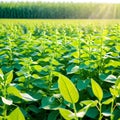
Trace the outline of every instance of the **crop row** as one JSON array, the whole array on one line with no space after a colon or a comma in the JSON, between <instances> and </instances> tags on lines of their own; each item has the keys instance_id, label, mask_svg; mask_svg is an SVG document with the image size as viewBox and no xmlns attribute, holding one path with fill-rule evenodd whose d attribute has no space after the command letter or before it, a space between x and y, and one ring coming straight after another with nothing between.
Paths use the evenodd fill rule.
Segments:
<instances>
[{"instance_id":1,"label":"crop row","mask_svg":"<svg viewBox=\"0 0 120 120\"><path fill-rule=\"evenodd\" d=\"M83 25L63 24L59 25L49 24L41 24L38 26L35 25L30 27L27 25L19 24L9 25L1 24L0 27L1 32L0 33L0 90L1 88L0 95L1 96L0 103L0 113L1 119L6 120L6 119L11 120L53 120L74 119L78 120L79 118L84 120L87 119L105 119L118 120L120 117L120 76L120 25L116 24L103 26L97 25L89 25L85 26Z\"/></svg>"}]
</instances>

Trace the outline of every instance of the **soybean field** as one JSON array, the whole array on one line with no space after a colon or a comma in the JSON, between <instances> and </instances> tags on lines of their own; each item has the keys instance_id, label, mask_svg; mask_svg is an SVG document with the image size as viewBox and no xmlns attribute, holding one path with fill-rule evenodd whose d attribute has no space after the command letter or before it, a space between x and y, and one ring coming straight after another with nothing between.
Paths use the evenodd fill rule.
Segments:
<instances>
[{"instance_id":1,"label":"soybean field","mask_svg":"<svg viewBox=\"0 0 120 120\"><path fill-rule=\"evenodd\" d=\"M10 22L9 20L0 20L0 120L120 120L120 21L104 21L102 22L98 20L63 20L41 20L43 21L35 20L22 20Z\"/></svg>"}]
</instances>

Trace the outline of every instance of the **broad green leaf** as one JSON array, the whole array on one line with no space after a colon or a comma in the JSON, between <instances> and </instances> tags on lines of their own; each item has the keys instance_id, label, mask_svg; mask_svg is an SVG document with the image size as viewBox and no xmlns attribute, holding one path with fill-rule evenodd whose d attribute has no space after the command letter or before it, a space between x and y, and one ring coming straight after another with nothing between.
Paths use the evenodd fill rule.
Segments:
<instances>
[{"instance_id":1,"label":"broad green leaf","mask_svg":"<svg viewBox=\"0 0 120 120\"><path fill-rule=\"evenodd\" d=\"M39 80L41 79L37 80L36 80L32 82L33 85L41 89L43 88L46 89L48 88L48 84L47 81L43 80Z\"/></svg>"},{"instance_id":2,"label":"broad green leaf","mask_svg":"<svg viewBox=\"0 0 120 120\"><path fill-rule=\"evenodd\" d=\"M102 112L103 116L107 117L111 116L111 113L109 112Z\"/></svg>"},{"instance_id":3,"label":"broad green leaf","mask_svg":"<svg viewBox=\"0 0 120 120\"><path fill-rule=\"evenodd\" d=\"M59 111L61 115L62 115L65 120L71 120L75 119L75 117L74 113L69 110L61 108L60 107Z\"/></svg>"},{"instance_id":4,"label":"broad green leaf","mask_svg":"<svg viewBox=\"0 0 120 120\"><path fill-rule=\"evenodd\" d=\"M13 78L13 70L11 71L5 75L6 77L6 84L10 84Z\"/></svg>"},{"instance_id":5,"label":"broad green leaf","mask_svg":"<svg viewBox=\"0 0 120 120\"><path fill-rule=\"evenodd\" d=\"M19 94L23 97L21 98L24 99L26 101L36 101L38 100L34 98L30 95L26 93L21 93Z\"/></svg>"},{"instance_id":6,"label":"broad green leaf","mask_svg":"<svg viewBox=\"0 0 120 120\"><path fill-rule=\"evenodd\" d=\"M25 118L19 107L16 108L16 109L12 111L8 117L8 120L25 120Z\"/></svg>"},{"instance_id":7,"label":"broad green leaf","mask_svg":"<svg viewBox=\"0 0 120 120\"><path fill-rule=\"evenodd\" d=\"M77 102L79 98L79 94L77 90L74 85L68 78L61 74L59 74L58 84L60 91L61 94L65 100L71 103L76 103Z\"/></svg>"},{"instance_id":8,"label":"broad green leaf","mask_svg":"<svg viewBox=\"0 0 120 120\"><path fill-rule=\"evenodd\" d=\"M75 66L74 64L70 65L69 65L66 70L67 72L67 74L71 74L75 73L79 71L79 66Z\"/></svg>"},{"instance_id":9,"label":"broad green leaf","mask_svg":"<svg viewBox=\"0 0 120 120\"><path fill-rule=\"evenodd\" d=\"M110 99L105 100L102 104L108 105L109 104L113 101L113 98L108 98Z\"/></svg>"},{"instance_id":10,"label":"broad green leaf","mask_svg":"<svg viewBox=\"0 0 120 120\"><path fill-rule=\"evenodd\" d=\"M92 89L92 90L94 94L99 100L100 102L102 100L103 96L103 92L101 88L97 82L92 79L91 81Z\"/></svg>"},{"instance_id":11,"label":"broad green leaf","mask_svg":"<svg viewBox=\"0 0 120 120\"><path fill-rule=\"evenodd\" d=\"M119 95L119 94L118 90L114 89L115 88L110 88L110 92L113 96L118 97Z\"/></svg>"},{"instance_id":12,"label":"broad green leaf","mask_svg":"<svg viewBox=\"0 0 120 120\"><path fill-rule=\"evenodd\" d=\"M7 105L12 105L13 101L11 100L9 100L3 97L0 98L2 98L2 102Z\"/></svg>"},{"instance_id":13,"label":"broad green leaf","mask_svg":"<svg viewBox=\"0 0 120 120\"><path fill-rule=\"evenodd\" d=\"M84 80L79 80L77 83L77 87L79 91L83 90L87 88L90 82L90 80L88 79Z\"/></svg>"},{"instance_id":14,"label":"broad green leaf","mask_svg":"<svg viewBox=\"0 0 120 120\"><path fill-rule=\"evenodd\" d=\"M79 51L75 51L77 52L72 53L72 56L76 58L79 58Z\"/></svg>"},{"instance_id":15,"label":"broad green leaf","mask_svg":"<svg viewBox=\"0 0 120 120\"><path fill-rule=\"evenodd\" d=\"M81 101L80 104L83 105L87 105L85 106L90 105L92 107L97 106L98 100L92 101L94 100L83 100L85 101Z\"/></svg>"},{"instance_id":16,"label":"broad green leaf","mask_svg":"<svg viewBox=\"0 0 120 120\"><path fill-rule=\"evenodd\" d=\"M86 114L86 116L90 117L88 118L96 119L96 118L99 114L99 112L97 108L96 107L93 107L89 108ZM93 113L94 113L94 114L93 115Z\"/></svg>"},{"instance_id":17,"label":"broad green leaf","mask_svg":"<svg viewBox=\"0 0 120 120\"><path fill-rule=\"evenodd\" d=\"M8 94L11 94L20 98L22 98L22 97L18 89L13 86L9 86L7 89Z\"/></svg>"},{"instance_id":18,"label":"broad green leaf","mask_svg":"<svg viewBox=\"0 0 120 120\"><path fill-rule=\"evenodd\" d=\"M46 109L49 110L58 110L60 108L61 104L58 102L57 102L55 97L43 97L43 99L42 99L40 108Z\"/></svg>"},{"instance_id":19,"label":"broad green leaf","mask_svg":"<svg viewBox=\"0 0 120 120\"><path fill-rule=\"evenodd\" d=\"M60 65L60 63L55 59L53 59L51 63L52 64L58 66L56 65Z\"/></svg>"},{"instance_id":20,"label":"broad green leaf","mask_svg":"<svg viewBox=\"0 0 120 120\"><path fill-rule=\"evenodd\" d=\"M109 75L104 81L112 83L116 83L115 82L117 78L113 75Z\"/></svg>"},{"instance_id":21,"label":"broad green leaf","mask_svg":"<svg viewBox=\"0 0 120 120\"><path fill-rule=\"evenodd\" d=\"M117 78L113 75L100 74L99 77L100 79L106 82L111 83L115 83L115 82Z\"/></svg>"},{"instance_id":22,"label":"broad green leaf","mask_svg":"<svg viewBox=\"0 0 120 120\"><path fill-rule=\"evenodd\" d=\"M32 77L36 79L40 79L40 76L36 74L33 74Z\"/></svg>"},{"instance_id":23,"label":"broad green leaf","mask_svg":"<svg viewBox=\"0 0 120 120\"><path fill-rule=\"evenodd\" d=\"M40 72L42 69L43 68L39 65L35 65L33 66L36 71Z\"/></svg>"}]
</instances>

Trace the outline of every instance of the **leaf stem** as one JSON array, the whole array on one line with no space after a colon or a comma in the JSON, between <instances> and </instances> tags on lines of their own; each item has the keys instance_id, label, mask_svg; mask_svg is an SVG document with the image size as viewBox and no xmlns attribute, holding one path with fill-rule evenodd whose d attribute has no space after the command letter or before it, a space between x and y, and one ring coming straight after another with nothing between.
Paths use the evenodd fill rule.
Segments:
<instances>
[{"instance_id":1,"label":"leaf stem","mask_svg":"<svg viewBox=\"0 0 120 120\"><path fill-rule=\"evenodd\" d=\"M78 120L77 113L77 111L74 103L73 102L73 107L75 115L75 120Z\"/></svg>"},{"instance_id":2,"label":"leaf stem","mask_svg":"<svg viewBox=\"0 0 120 120\"><path fill-rule=\"evenodd\" d=\"M111 105L111 114L110 119L113 120L114 115L113 117L114 106L114 102L115 98L113 95L113 99Z\"/></svg>"},{"instance_id":3,"label":"leaf stem","mask_svg":"<svg viewBox=\"0 0 120 120\"><path fill-rule=\"evenodd\" d=\"M99 109L100 115L99 116L99 120L102 120L102 105L99 101Z\"/></svg>"}]
</instances>

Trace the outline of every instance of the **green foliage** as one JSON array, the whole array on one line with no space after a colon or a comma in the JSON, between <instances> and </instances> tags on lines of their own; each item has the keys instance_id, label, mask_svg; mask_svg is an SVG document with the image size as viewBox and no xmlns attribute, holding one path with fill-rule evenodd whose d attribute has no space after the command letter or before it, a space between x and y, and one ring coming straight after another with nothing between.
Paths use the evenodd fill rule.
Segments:
<instances>
[{"instance_id":1,"label":"green foliage","mask_svg":"<svg viewBox=\"0 0 120 120\"><path fill-rule=\"evenodd\" d=\"M13 113L10 113L9 117L8 115L8 120L25 120L25 119L20 109L21 108L16 108L16 109L11 112Z\"/></svg>"},{"instance_id":2,"label":"green foliage","mask_svg":"<svg viewBox=\"0 0 120 120\"><path fill-rule=\"evenodd\" d=\"M66 77L60 74L59 76L58 83L61 95L63 96L65 100L71 103L76 103L78 101L79 97L78 91L77 90L72 82Z\"/></svg>"},{"instance_id":3,"label":"green foliage","mask_svg":"<svg viewBox=\"0 0 120 120\"><path fill-rule=\"evenodd\" d=\"M103 119L118 120L120 117L119 111L120 111L120 60L120 53L119 49L120 43L120 37L119 33L120 29L120 24L115 24L114 22L111 24L103 24L98 25L99 21L94 21L89 24L85 22L77 20L71 22L67 20L61 22L60 20L56 21L41 21L39 24L39 20L32 21L27 24L24 20L20 22L21 21L14 20L12 25L10 22L6 23L1 21L0 28L1 29L0 36L0 104L0 119L16 119L20 118L20 120L24 119L29 120L36 120L40 118L42 120L46 119L50 120L65 119L84 119L82 120L91 119Z\"/></svg>"},{"instance_id":4,"label":"green foliage","mask_svg":"<svg viewBox=\"0 0 120 120\"><path fill-rule=\"evenodd\" d=\"M119 19L120 17L119 13L120 11L120 4L116 4L98 3L66 3L62 2L58 3L53 3L35 2L0 2L0 18L25 18L30 19L34 18L51 19L85 19L89 18L93 19ZM22 26L24 34L25 32L26 34L28 30L26 27ZM111 8L111 11L109 11L109 8ZM119 47L115 47L118 49L119 49ZM107 14L106 12L107 9ZM98 12L99 11L101 12Z\"/></svg>"},{"instance_id":5,"label":"green foliage","mask_svg":"<svg viewBox=\"0 0 120 120\"><path fill-rule=\"evenodd\" d=\"M101 87L93 80L91 80L91 84L92 90L94 94L98 99L100 102L102 100L103 96L103 92Z\"/></svg>"}]
</instances>

